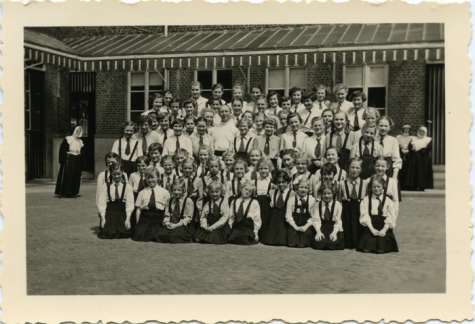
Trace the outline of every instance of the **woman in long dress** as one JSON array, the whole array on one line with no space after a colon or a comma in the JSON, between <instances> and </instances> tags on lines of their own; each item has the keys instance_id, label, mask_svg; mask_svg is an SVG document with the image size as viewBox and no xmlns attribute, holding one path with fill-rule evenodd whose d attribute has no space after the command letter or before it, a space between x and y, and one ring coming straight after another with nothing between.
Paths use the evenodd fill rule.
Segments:
<instances>
[{"instance_id":1,"label":"woman in long dress","mask_svg":"<svg viewBox=\"0 0 475 324\"><path fill-rule=\"evenodd\" d=\"M71 136L67 136L60 145L59 154L59 163L61 164L57 180L55 191L55 195L60 197L64 196L70 198L76 198L80 189L82 165L81 149L84 145L80 138L82 135L82 128L79 126L74 129L74 131Z\"/></svg>"},{"instance_id":2,"label":"woman in long dress","mask_svg":"<svg viewBox=\"0 0 475 324\"><path fill-rule=\"evenodd\" d=\"M427 136L427 127L421 126L418 131L417 136L413 136L410 147L410 160L408 164L405 186L410 189L422 191L425 189L433 189L433 175L432 162L430 154L432 147L432 138Z\"/></svg>"},{"instance_id":3,"label":"woman in long dress","mask_svg":"<svg viewBox=\"0 0 475 324\"><path fill-rule=\"evenodd\" d=\"M401 130L401 134L397 135L396 137L398 141L399 145L400 155L402 159L402 166L398 175L398 181L400 185L402 190L406 190L405 181L406 181L408 164L410 159L410 153L409 146L412 140L412 137L410 133L412 127L408 125L404 125Z\"/></svg>"}]
</instances>

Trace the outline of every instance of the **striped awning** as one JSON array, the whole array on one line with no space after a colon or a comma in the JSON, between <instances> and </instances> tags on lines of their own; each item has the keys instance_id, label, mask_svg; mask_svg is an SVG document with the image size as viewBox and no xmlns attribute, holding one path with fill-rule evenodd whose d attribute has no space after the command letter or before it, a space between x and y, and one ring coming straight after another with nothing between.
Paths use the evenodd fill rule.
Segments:
<instances>
[{"instance_id":1,"label":"striped awning","mask_svg":"<svg viewBox=\"0 0 475 324\"><path fill-rule=\"evenodd\" d=\"M173 33L166 36L162 34L97 36L72 37L61 40L40 33L31 28L25 30L25 58L67 66L76 69L136 69L190 67L200 66L213 67L224 67L238 65L264 64L268 65L275 64L276 56L280 56L282 61L288 64L290 59L294 65L306 64L310 62L317 63L319 55L324 60L322 53L337 53L341 61L355 62L352 52L368 51L365 57L378 58L390 58L393 52L403 51L400 56L418 58L421 52L428 50L429 54L425 53L420 57L432 57L429 51L438 51L433 56L440 60L444 45L444 25L435 23L416 23L414 24L350 24L318 25L283 28L273 27L251 31L231 30L233 31L187 32Z\"/></svg>"}]
</instances>

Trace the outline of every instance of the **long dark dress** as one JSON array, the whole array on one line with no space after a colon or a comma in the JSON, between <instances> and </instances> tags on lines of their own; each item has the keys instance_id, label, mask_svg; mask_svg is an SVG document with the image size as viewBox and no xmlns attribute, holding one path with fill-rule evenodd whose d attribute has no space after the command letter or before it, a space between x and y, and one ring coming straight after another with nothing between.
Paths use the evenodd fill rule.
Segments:
<instances>
[{"instance_id":1,"label":"long dark dress","mask_svg":"<svg viewBox=\"0 0 475 324\"><path fill-rule=\"evenodd\" d=\"M226 244L227 242L230 231L230 227L227 221L222 227L209 232L204 229L200 227L197 231L193 238L195 240L201 243L218 244ZM222 198L217 212L213 210L213 213L209 212L212 210L212 202L210 199L208 202L208 214L206 219L208 227L213 225L220 220L222 216L221 213L221 207L224 201Z\"/></svg>"},{"instance_id":2,"label":"long dark dress","mask_svg":"<svg viewBox=\"0 0 475 324\"><path fill-rule=\"evenodd\" d=\"M287 244L290 246L307 247L311 246L311 242L314 238L316 233L314 227L310 226L305 232L296 231L293 227L289 226L287 233ZM294 210L292 214L293 219L297 226L302 226L306 225L308 221L311 217L309 209L309 195L307 195L306 202L304 206L298 206L298 195L295 196Z\"/></svg>"},{"instance_id":3,"label":"long dark dress","mask_svg":"<svg viewBox=\"0 0 475 324\"><path fill-rule=\"evenodd\" d=\"M287 245L287 238L288 224L285 218L286 211L289 198L292 191L289 189L287 195L284 200L284 204L282 208L277 208L277 197L280 191L275 190L273 201L273 206L270 210L270 214L268 218L268 223L264 232L261 238L261 243L269 245Z\"/></svg>"},{"instance_id":4,"label":"long dark dress","mask_svg":"<svg viewBox=\"0 0 475 324\"><path fill-rule=\"evenodd\" d=\"M114 239L131 238L131 231L125 227L126 213L125 201L124 200L126 185L124 184L122 189L121 198L115 201L112 201L110 193L110 184L107 184L107 192L109 200L107 204L105 216L106 223L102 229L97 235L98 238L103 239Z\"/></svg>"},{"instance_id":5,"label":"long dark dress","mask_svg":"<svg viewBox=\"0 0 475 324\"><path fill-rule=\"evenodd\" d=\"M255 199L251 199L247 206L243 216L242 220L238 221L236 217L233 223L230 235L228 239L228 243L242 245L252 245L259 243L255 240L254 227L254 222L252 218L248 218L248 213L251 206L254 200ZM233 205L234 215L237 215L236 200L234 200Z\"/></svg>"},{"instance_id":6,"label":"long dark dress","mask_svg":"<svg viewBox=\"0 0 475 324\"><path fill-rule=\"evenodd\" d=\"M344 183L345 184L344 189L346 193L346 199L342 201L342 220L343 232L345 240L345 248L349 249L353 249L357 247L362 233L364 231L364 227L361 225L359 220L360 216L360 204L363 198L362 191L363 184L361 179L360 182L360 186L358 191L358 195L357 199L351 199L351 197L348 185L348 180L345 180Z\"/></svg>"},{"instance_id":7,"label":"long dark dress","mask_svg":"<svg viewBox=\"0 0 475 324\"><path fill-rule=\"evenodd\" d=\"M59 153L59 163L61 164L58 176L55 190L55 194L59 196L74 197L79 193L81 181L82 165L82 158L80 154L76 155L72 154L68 154L69 149L69 145L66 139L64 139L60 146Z\"/></svg>"},{"instance_id":8,"label":"long dark dress","mask_svg":"<svg viewBox=\"0 0 475 324\"><path fill-rule=\"evenodd\" d=\"M406 187L407 171L409 163L411 156L410 152L404 154L400 146L399 150L400 156L402 160L402 165L400 171L399 169L398 178L398 182L401 188L401 190L407 190L408 188ZM410 149L411 144L409 142L409 146L408 148Z\"/></svg>"},{"instance_id":9,"label":"long dark dress","mask_svg":"<svg viewBox=\"0 0 475 324\"><path fill-rule=\"evenodd\" d=\"M366 227L364 232L361 237L358 247L357 251L365 251L381 253L398 252L398 247L396 239L392 229L388 229L384 237L378 236L373 235L368 227ZM368 210L371 220L372 226L378 231L383 229L385 225L385 218L382 214L382 209L380 209L377 215L372 215L372 200L370 195L369 199ZM384 195L381 205L383 207L387 196L384 193Z\"/></svg>"},{"instance_id":10,"label":"long dark dress","mask_svg":"<svg viewBox=\"0 0 475 324\"><path fill-rule=\"evenodd\" d=\"M430 154L432 147L432 141L430 141L426 147L419 150L415 151L410 150L410 158L407 164L407 172L405 182L405 187L413 190L418 189L433 189L433 175L432 162Z\"/></svg>"},{"instance_id":11,"label":"long dark dress","mask_svg":"<svg viewBox=\"0 0 475 324\"><path fill-rule=\"evenodd\" d=\"M261 222L262 220L261 226L258 233L260 238L262 237L269 223L270 213L270 199L269 194L271 186L271 182L269 182L266 195L256 195L256 200L258 201L260 208ZM255 179L255 185L257 191L257 179Z\"/></svg>"},{"instance_id":12,"label":"long dark dress","mask_svg":"<svg viewBox=\"0 0 475 324\"><path fill-rule=\"evenodd\" d=\"M192 231L191 222L186 225L180 226L173 229L169 229L165 226L162 226L155 237L155 241L163 243L190 243L194 232ZM172 208L172 201L170 201L169 206L170 221L172 224L176 224L180 222L184 217L184 212L187 204L187 200L191 198L186 197L183 203L181 211L179 215L175 214Z\"/></svg>"},{"instance_id":13,"label":"long dark dress","mask_svg":"<svg viewBox=\"0 0 475 324\"><path fill-rule=\"evenodd\" d=\"M321 250L343 250L345 247L345 240L343 232L338 232L336 241L331 241L330 235L334 229L335 222L333 218L335 207L335 200L333 200L330 213L331 214L329 219L325 219L323 213L319 212L319 216L321 220L321 231L324 236L323 240L317 241L314 239L311 240L311 244L313 248ZM322 209L322 201L320 201L318 207L320 212Z\"/></svg>"}]
</instances>

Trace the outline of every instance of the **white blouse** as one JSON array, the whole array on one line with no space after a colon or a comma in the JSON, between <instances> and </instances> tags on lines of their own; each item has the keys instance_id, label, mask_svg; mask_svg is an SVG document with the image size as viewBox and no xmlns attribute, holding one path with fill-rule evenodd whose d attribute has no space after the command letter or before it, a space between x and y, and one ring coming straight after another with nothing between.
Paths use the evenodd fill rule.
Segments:
<instances>
[{"instance_id":1,"label":"white blouse","mask_svg":"<svg viewBox=\"0 0 475 324\"><path fill-rule=\"evenodd\" d=\"M325 202L318 202L313 209L312 216L314 222L314 226L317 232L320 232L321 229L322 219L324 216L326 204ZM334 228L339 232L343 232L342 222L341 218L342 210L342 206L340 202L332 200L329 204L328 207L331 213L332 206L333 202L335 204L334 209L333 215L331 220L335 221Z\"/></svg>"},{"instance_id":2,"label":"white blouse","mask_svg":"<svg viewBox=\"0 0 475 324\"><path fill-rule=\"evenodd\" d=\"M170 199L170 193L166 190L162 188L157 185L153 188L155 195L156 208L160 210L164 210L167 204ZM136 201L135 206L141 209L147 209L148 211L148 206L152 192L152 188L147 187L139 193Z\"/></svg>"}]
</instances>

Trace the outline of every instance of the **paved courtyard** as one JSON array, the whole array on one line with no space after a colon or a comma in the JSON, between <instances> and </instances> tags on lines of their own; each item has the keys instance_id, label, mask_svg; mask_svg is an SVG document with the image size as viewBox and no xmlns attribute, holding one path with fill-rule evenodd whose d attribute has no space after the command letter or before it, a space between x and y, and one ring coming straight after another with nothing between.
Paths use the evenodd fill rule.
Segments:
<instances>
[{"instance_id":1,"label":"paved courtyard","mask_svg":"<svg viewBox=\"0 0 475 324\"><path fill-rule=\"evenodd\" d=\"M98 220L95 202L95 184L91 182L82 185L79 199L54 199L54 184L27 185L26 206L27 228L27 287L29 295L72 295L157 294L269 294L334 293L445 293L446 260L445 253L445 198L405 198L400 207L400 213L395 233L401 252L383 255L364 254L349 250L330 252L258 245L254 246L218 246L195 244L176 245L134 242L130 240L101 240L97 238Z\"/></svg>"}]
</instances>

